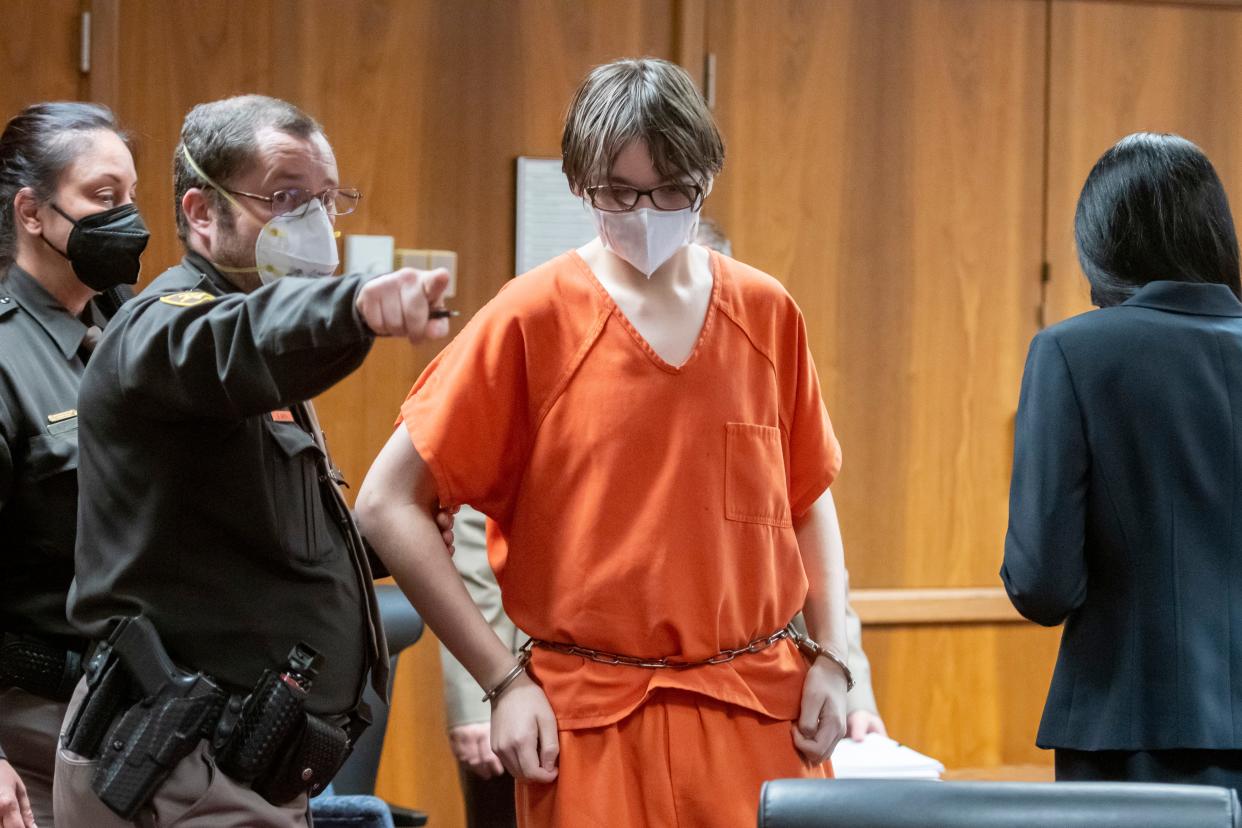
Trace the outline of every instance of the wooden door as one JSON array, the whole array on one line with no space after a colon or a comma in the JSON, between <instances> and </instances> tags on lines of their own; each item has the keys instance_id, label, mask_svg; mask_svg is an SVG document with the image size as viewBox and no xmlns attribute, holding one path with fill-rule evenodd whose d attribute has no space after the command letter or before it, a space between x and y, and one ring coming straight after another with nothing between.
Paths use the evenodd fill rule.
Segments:
<instances>
[{"instance_id":1,"label":"wooden door","mask_svg":"<svg viewBox=\"0 0 1242 828\"><path fill-rule=\"evenodd\" d=\"M81 93L81 13L79 0L48 0L41 2L26 0L0 0L0 19L4 20L7 36L0 41L0 117L6 121L26 106L42 101L79 100Z\"/></svg>"},{"instance_id":2,"label":"wooden door","mask_svg":"<svg viewBox=\"0 0 1242 828\"><path fill-rule=\"evenodd\" d=\"M1053 0L1051 12L1048 232L1048 323L1091 309L1087 284L1078 265L1073 238L1073 217L1079 193L1090 169L1103 152L1123 136L1136 131L1174 132L1198 144L1213 162L1228 191L1236 220L1242 200L1242 132L1236 114L1242 95L1242 5L1222 3L1216 6L1169 3L1134 4L1077 0Z\"/></svg>"}]
</instances>

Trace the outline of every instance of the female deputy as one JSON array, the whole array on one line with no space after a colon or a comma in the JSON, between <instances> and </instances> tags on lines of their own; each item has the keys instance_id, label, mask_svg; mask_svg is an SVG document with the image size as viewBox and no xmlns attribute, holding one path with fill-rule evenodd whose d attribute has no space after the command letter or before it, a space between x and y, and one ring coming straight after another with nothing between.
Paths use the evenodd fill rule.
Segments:
<instances>
[{"instance_id":1,"label":"female deputy","mask_svg":"<svg viewBox=\"0 0 1242 828\"><path fill-rule=\"evenodd\" d=\"M1036 743L1055 750L1057 779L1186 782L1242 787L1242 607L1234 591L1242 592L1242 303L1239 297L1239 251L1226 194L1210 162L1196 146L1178 136L1141 133L1124 138L1101 157L1087 178L1077 208L1074 228L1080 260L1098 310L1053 326L1034 337L1026 366L1018 415L1009 528L1001 574L1012 601L1023 615L1044 625L1067 625Z\"/></svg>"},{"instance_id":2,"label":"female deputy","mask_svg":"<svg viewBox=\"0 0 1242 828\"><path fill-rule=\"evenodd\" d=\"M51 790L57 738L69 695L81 674L84 642L66 620L65 603L73 573L77 498L77 402L79 382L105 316L97 299L116 300L119 286L135 284L148 233L133 202L136 174L132 156L111 112L103 106L81 103L45 103L31 106L9 121L0 139L0 579L0 828L51 827Z\"/></svg>"}]
</instances>

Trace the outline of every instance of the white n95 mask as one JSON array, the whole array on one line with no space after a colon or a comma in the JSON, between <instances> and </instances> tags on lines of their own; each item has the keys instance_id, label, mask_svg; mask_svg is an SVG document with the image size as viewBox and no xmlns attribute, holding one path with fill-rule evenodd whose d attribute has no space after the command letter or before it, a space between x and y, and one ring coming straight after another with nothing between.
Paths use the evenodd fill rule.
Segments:
<instances>
[{"instance_id":1,"label":"white n95 mask","mask_svg":"<svg viewBox=\"0 0 1242 828\"><path fill-rule=\"evenodd\" d=\"M316 276L329 276L335 272L340 262L333 225L321 200L313 197L308 204L289 213L274 217L262 228L256 241L255 252L256 266L261 281L265 284L287 275Z\"/></svg>"},{"instance_id":2,"label":"white n95 mask","mask_svg":"<svg viewBox=\"0 0 1242 828\"><path fill-rule=\"evenodd\" d=\"M611 212L594 209L594 216L598 234L605 247L629 263L648 278L679 250L694 241L699 221L699 211L689 208L673 211L666 211L644 208L625 212Z\"/></svg>"}]
</instances>

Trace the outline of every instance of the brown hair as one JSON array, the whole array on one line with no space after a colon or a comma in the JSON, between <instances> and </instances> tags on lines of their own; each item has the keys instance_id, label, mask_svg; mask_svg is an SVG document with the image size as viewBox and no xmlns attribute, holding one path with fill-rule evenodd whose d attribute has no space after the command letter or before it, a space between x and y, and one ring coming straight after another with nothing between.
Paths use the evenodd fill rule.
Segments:
<instances>
[{"instance_id":1,"label":"brown hair","mask_svg":"<svg viewBox=\"0 0 1242 828\"><path fill-rule=\"evenodd\" d=\"M687 175L700 183L722 170L725 146L705 101L686 72L679 66L659 58L622 59L593 69L579 87L569 109L562 138L563 170L575 194L587 187L606 181L615 158L632 139L644 140L658 173L672 181Z\"/></svg>"}]
</instances>

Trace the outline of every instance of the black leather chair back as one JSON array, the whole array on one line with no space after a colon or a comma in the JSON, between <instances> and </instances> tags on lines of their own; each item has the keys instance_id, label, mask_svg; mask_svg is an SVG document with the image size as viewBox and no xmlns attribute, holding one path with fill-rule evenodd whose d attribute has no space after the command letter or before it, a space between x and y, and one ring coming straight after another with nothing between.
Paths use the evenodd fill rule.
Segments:
<instances>
[{"instance_id":1,"label":"black leather chair back","mask_svg":"<svg viewBox=\"0 0 1242 828\"><path fill-rule=\"evenodd\" d=\"M761 828L959 828L1190 828L1235 828L1242 825L1239 801L1233 789L1204 786L1133 783L1007 783L845 779L841 780L777 780L763 785L757 825Z\"/></svg>"}]
</instances>

